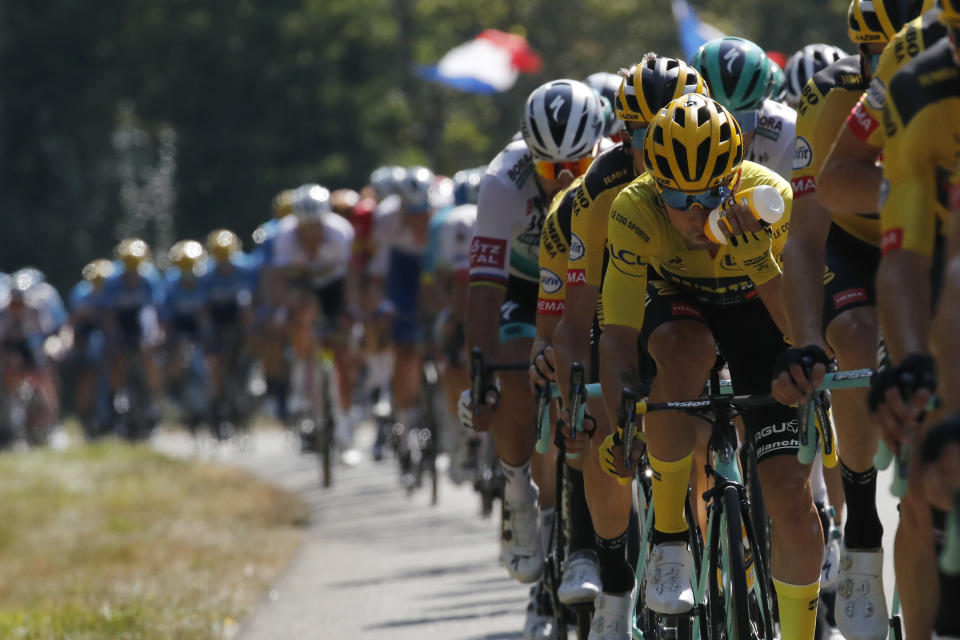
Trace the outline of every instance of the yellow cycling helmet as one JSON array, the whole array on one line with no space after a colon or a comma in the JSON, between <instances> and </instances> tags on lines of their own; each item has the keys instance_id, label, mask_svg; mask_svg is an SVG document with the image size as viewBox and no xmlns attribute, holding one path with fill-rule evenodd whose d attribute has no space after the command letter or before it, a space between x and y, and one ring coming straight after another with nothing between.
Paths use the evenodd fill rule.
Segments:
<instances>
[{"instance_id":1,"label":"yellow cycling helmet","mask_svg":"<svg viewBox=\"0 0 960 640\"><path fill-rule=\"evenodd\" d=\"M740 125L728 110L711 98L698 94L688 94L672 101L658 113L649 126L644 142L644 158L647 169L661 187L692 193L704 192L726 182L739 168L743 159L742 134Z\"/></svg>"},{"instance_id":2,"label":"yellow cycling helmet","mask_svg":"<svg viewBox=\"0 0 960 640\"><path fill-rule=\"evenodd\" d=\"M122 261L127 269L132 270L136 269L141 265L149 260L151 255L150 248L144 240L135 237L122 239L115 249L116 256Z\"/></svg>"},{"instance_id":3,"label":"yellow cycling helmet","mask_svg":"<svg viewBox=\"0 0 960 640\"><path fill-rule=\"evenodd\" d=\"M216 229L208 234L206 241L206 247L208 252L219 262L223 262L228 260L235 254L241 250L242 246L239 237L232 231L225 229Z\"/></svg>"},{"instance_id":4,"label":"yellow cycling helmet","mask_svg":"<svg viewBox=\"0 0 960 640\"><path fill-rule=\"evenodd\" d=\"M295 193L295 189L285 189L275 196L272 203L272 209L274 218L281 218L286 216L293 212L293 206Z\"/></svg>"},{"instance_id":5,"label":"yellow cycling helmet","mask_svg":"<svg viewBox=\"0 0 960 640\"><path fill-rule=\"evenodd\" d=\"M941 10L939 18L942 23L950 27L960 28L960 0L940 0ZM956 46L960 46L960 43L955 43Z\"/></svg>"},{"instance_id":6,"label":"yellow cycling helmet","mask_svg":"<svg viewBox=\"0 0 960 640\"><path fill-rule=\"evenodd\" d=\"M618 118L625 122L637 122L645 125L650 123L661 109L671 101L685 94L696 93L709 96L709 89L699 73L680 59L648 55L643 61L627 70L615 98L615 112Z\"/></svg>"},{"instance_id":7,"label":"yellow cycling helmet","mask_svg":"<svg viewBox=\"0 0 960 640\"><path fill-rule=\"evenodd\" d=\"M848 10L848 34L851 41L857 44L888 43L906 23L932 8L935 0L851 0Z\"/></svg>"},{"instance_id":8,"label":"yellow cycling helmet","mask_svg":"<svg viewBox=\"0 0 960 640\"><path fill-rule=\"evenodd\" d=\"M175 243L168 252L168 258L171 264L179 268L182 273L196 273L197 269L202 263L206 256L206 253L203 246L197 240L182 240Z\"/></svg>"},{"instance_id":9,"label":"yellow cycling helmet","mask_svg":"<svg viewBox=\"0 0 960 640\"><path fill-rule=\"evenodd\" d=\"M111 276L115 271L113 263L107 259L97 259L84 266L82 270L82 275L83 279L91 283L95 289L99 289L105 280Z\"/></svg>"}]
</instances>

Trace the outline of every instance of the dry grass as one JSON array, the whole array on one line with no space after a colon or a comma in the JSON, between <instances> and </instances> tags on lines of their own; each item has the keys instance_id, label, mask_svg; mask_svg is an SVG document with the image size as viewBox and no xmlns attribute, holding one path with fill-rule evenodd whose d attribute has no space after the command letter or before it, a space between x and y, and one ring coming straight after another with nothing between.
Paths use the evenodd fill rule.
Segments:
<instances>
[{"instance_id":1,"label":"dry grass","mask_svg":"<svg viewBox=\"0 0 960 640\"><path fill-rule=\"evenodd\" d=\"M167 458L142 447L105 443L61 452L43 451L0 455L0 638L84 640L101 639L163 639L190 640L230 638L239 620L287 562L300 541L307 512L301 501L236 470Z\"/></svg>"}]
</instances>

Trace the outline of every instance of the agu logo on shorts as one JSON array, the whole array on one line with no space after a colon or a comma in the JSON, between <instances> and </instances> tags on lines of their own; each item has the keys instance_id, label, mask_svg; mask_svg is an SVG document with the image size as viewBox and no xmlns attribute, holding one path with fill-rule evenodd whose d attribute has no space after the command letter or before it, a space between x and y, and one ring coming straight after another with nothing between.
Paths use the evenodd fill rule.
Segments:
<instances>
[{"instance_id":1,"label":"agu logo on shorts","mask_svg":"<svg viewBox=\"0 0 960 640\"><path fill-rule=\"evenodd\" d=\"M545 268L540 268L540 281L544 292L551 294L559 291L562 287L564 283L560 276L549 269Z\"/></svg>"},{"instance_id":2,"label":"agu logo on shorts","mask_svg":"<svg viewBox=\"0 0 960 640\"><path fill-rule=\"evenodd\" d=\"M809 167L812 163L813 157L812 148L809 142L803 136L797 136L795 143L795 148L793 162L792 166L793 170L799 170Z\"/></svg>"},{"instance_id":3,"label":"agu logo on shorts","mask_svg":"<svg viewBox=\"0 0 960 640\"><path fill-rule=\"evenodd\" d=\"M506 240L502 239L479 236L475 236L472 241L470 251L470 261L471 267L488 267L498 269L504 268L506 261Z\"/></svg>"}]
</instances>

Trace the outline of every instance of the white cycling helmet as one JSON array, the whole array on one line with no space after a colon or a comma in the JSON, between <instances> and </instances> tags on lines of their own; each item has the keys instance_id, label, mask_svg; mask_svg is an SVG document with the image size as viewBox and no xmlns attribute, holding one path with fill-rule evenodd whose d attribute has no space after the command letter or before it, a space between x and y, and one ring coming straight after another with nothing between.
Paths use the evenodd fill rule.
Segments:
<instances>
[{"instance_id":1,"label":"white cycling helmet","mask_svg":"<svg viewBox=\"0 0 960 640\"><path fill-rule=\"evenodd\" d=\"M428 168L421 166L414 166L408 168L404 177L395 184L396 192L400 197L403 209L409 213L429 213L431 206L431 195L435 180L434 173Z\"/></svg>"},{"instance_id":2,"label":"white cycling helmet","mask_svg":"<svg viewBox=\"0 0 960 640\"><path fill-rule=\"evenodd\" d=\"M532 92L526 102L521 123L521 133L535 161L564 162L584 157L591 153L603 135L604 115L599 95L587 85L576 80L562 79L545 83Z\"/></svg>"},{"instance_id":3,"label":"white cycling helmet","mask_svg":"<svg viewBox=\"0 0 960 640\"><path fill-rule=\"evenodd\" d=\"M793 54L788 61L784 71L786 76L785 91L788 103L795 105L799 103L803 88L813 75L834 62L842 58L848 57L848 54L837 47L826 44L809 44Z\"/></svg>"},{"instance_id":4,"label":"white cycling helmet","mask_svg":"<svg viewBox=\"0 0 960 640\"><path fill-rule=\"evenodd\" d=\"M295 190L292 206L292 212L301 223L316 223L322 221L324 215L332 212L331 198L329 190L317 184L305 184Z\"/></svg>"},{"instance_id":5,"label":"white cycling helmet","mask_svg":"<svg viewBox=\"0 0 960 640\"><path fill-rule=\"evenodd\" d=\"M374 170L371 174L369 180L375 194L377 201L382 200L395 192L397 182L403 179L406 175L406 170L402 167L394 165L390 166L382 166Z\"/></svg>"}]
</instances>

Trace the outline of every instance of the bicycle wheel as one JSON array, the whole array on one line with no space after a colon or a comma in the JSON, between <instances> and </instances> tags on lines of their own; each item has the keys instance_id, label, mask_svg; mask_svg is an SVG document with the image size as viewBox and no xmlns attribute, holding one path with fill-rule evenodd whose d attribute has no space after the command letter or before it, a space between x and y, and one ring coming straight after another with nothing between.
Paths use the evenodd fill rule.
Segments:
<instances>
[{"instance_id":1,"label":"bicycle wheel","mask_svg":"<svg viewBox=\"0 0 960 640\"><path fill-rule=\"evenodd\" d=\"M727 610L732 617L727 621L728 640L752 640L750 620L746 568L743 543L743 529L740 515L740 500L736 487L728 486L723 491L723 513L725 524L725 543L722 547L725 553L727 574L724 579L725 594L727 602Z\"/></svg>"},{"instance_id":2,"label":"bicycle wheel","mask_svg":"<svg viewBox=\"0 0 960 640\"><path fill-rule=\"evenodd\" d=\"M318 371L320 378L321 410L319 415L318 452L320 459L322 482L323 489L332 487L333 445L335 424L333 406L333 394L331 388L331 382L332 373L325 362L321 362L318 367Z\"/></svg>"}]
</instances>

